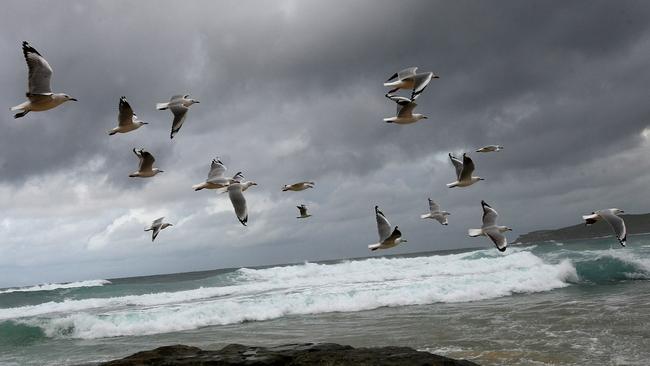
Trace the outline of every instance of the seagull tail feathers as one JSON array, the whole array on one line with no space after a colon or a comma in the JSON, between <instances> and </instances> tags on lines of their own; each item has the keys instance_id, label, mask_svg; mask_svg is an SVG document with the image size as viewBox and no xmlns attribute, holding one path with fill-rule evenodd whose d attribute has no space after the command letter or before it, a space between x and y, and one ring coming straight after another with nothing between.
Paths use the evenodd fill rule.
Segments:
<instances>
[{"instance_id":1,"label":"seagull tail feathers","mask_svg":"<svg viewBox=\"0 0 650 366\"><path fill-rule=\"evenodd\" d=\"M156 105L156 109L159 110L166 110L168 107L169 103L157 103Z\"/></svg>"},{"instance_id":2,"label":"seagull tail feathers","mask_svg":"<svg viewBox=\"0 0 650 366\"><path fill-rule=\"evenodd\" d=\"M431 218L431 214L423 214L419 217L421 217L421 219Z\"/></svg>"},{"instance_id":3,"label":"seagull tail feathers","mask_svg":"<svg viewBox=\"0 0 650 366\"><path fill-rule=\"evenodd\" d=\"M379 243L374 244L368 245L368 247L371 251L375 251L375 250L379 249L379 248L381 244Z\"/></svg>"},{"instance_id":4,"label":"seagull tail feathers","mask_svg":"<svg viewBox=\"0 0 650 366\"><path fill-rule=\"evenodd\" d=\"M458 184L458 182L455 182L451 183L445 185L449 188L453 188L457 186Z\"/></svg>"},{"instance_id":5,"label":"seagull tail feathers","mask_svg":"<svg viewBox=\"0 0 650 366\"><path fill-rule=\"evenodd\" d=\"M192 188L196 191L197 191L201 190L205 188L203 183L195 185L192 186Z\"/></svg>"},{"instance_id":6,"label":"seagull tail feathers","mask_svg":"<svg viewBox=\"0 0 650 366\"><path fill-rule=\"evenodd\" d=\"M480 229L469 229L468 231L468 235L471 237L476 237L481 235L482 234L482 230Z\"/></svg>"}]
</instances>

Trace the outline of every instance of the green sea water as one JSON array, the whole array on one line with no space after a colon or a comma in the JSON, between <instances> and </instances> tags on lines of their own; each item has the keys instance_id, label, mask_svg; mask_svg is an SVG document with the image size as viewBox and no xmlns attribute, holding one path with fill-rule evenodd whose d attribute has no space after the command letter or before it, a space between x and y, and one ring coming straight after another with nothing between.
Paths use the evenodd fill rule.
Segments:
<instances>
[{"instance_id":1,"label":"green sea water","mask_svg":"<svg viewBox=\"0 0 650 366\"><path fill-rule=\"evenodd\" d=\"M631 236L626 249L611 238L510 247L504 254L492 248L415 254L407 256L379 257L269 267L233 269L144 277L89 281L0 290L0 365L52 365L85 364L122 357L135 352L163 345L182 343L207 348L219 348L230 343L262 345L302 342L333 342L358 346L401 345L489 365L649 365L650 359L650 236Z\"/></svg>"}]
</instances>

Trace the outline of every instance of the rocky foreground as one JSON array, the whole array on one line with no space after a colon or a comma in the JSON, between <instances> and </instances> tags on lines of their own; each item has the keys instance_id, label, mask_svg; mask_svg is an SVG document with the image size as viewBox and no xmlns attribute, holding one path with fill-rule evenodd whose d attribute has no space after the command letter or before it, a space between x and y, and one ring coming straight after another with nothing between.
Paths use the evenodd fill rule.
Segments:
<instances>
[{"instance_id":1,"label":"rocky foreground","mask_svg":"<svg viewBox=\"0 0 650 366\"><path fill-rule=\"evenodd\" d=\"M263 347L255 347L233 344L227 346L220 350L212 351L184 345L173 345L136 353L123 359L100 363L104 366L142 366L147 365L167 366L178 365L187 366L191 365L238 366L242 365L251 366L277 366L281 365L296 366L348 366L408 366L412 365L425 366L474 366L478 364L464 360L458 360L419 351L406 347L355 348L332 343L316 344L293 344L267 348Z\"/></svg>"}]
</instances>

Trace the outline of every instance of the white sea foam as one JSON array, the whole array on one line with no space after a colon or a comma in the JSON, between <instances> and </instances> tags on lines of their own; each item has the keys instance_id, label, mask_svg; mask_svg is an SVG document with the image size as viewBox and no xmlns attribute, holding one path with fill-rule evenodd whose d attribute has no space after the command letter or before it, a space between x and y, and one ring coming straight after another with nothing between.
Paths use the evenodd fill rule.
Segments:
<instances>
[{"instance_id":1,"label":"white sea foam","mask_svg":"<svg viewBox=\"0 0 650 366\"><path fill-rule=\"evenodd\" d=\"M64 289L86 287L93 287L106 285L111 283L110 281L101 279L99 280L89 280L76 282L64 283L42 284L34 286L19 288L13 288L2 290L0 290L0 294L3 294L17 292L27 292L44 291L48 291L60 289Z\"/></svg>"},{"instance_id":2,"label":"white sea foam","mask_svg":"<svg viewBox=\"0 0 650 366\"><path fill-rule=\"evenodd\" d=\"M428 304L440 302L463 302L507 296L517 293L541 292L563 287L577 280L576 270L569 260L550 265L527 250L505 255L492 255L493 251L477 251L478 256L468 257L468 253L450 255L409 258L376 258L331 264L307 264L261 269L239 269L240 282L234 285L165 293L63 301L0 310L0 319L10 319L41 327L49 337L95 338L128 335L142 335L187 330L205 326L229 324L254 320L266 320L291 315L360 311L389 306Z\"/></svg>"}]
</instances>

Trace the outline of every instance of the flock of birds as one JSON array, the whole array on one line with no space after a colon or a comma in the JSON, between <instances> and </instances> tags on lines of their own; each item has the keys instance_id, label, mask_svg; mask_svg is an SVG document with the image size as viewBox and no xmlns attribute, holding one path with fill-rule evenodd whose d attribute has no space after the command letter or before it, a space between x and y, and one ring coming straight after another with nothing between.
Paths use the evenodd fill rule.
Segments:
<instances>
[{"instance_id":1,"label":"flock of birds","mask_svg":"<svg viewBox=\"0 0 650 366\"><path fill-rule=\"evenodd\" d=\"M29 113L50 110L68 101L78 100L64 93L52 93L50 81L53 71L46 59L25 40L22 44L23 54L28 67L28 89L26 96L28 100L10 109L15 112L14 118L21 118ZM383 85L392 89L384 96L397 104L396 116L383 119L386 123L409 124L428 118L422 114L412 112L417 105L415 102L431 81L439 77L431 72L418 73L418 67L410 67L394 74ZM216 157L212 161L207 180L192 187L195 191L210 189L228 194L238 220L246 227L248 220L247 204L243 192L258 184L252 181L245 181L242 172L238 172L232 176L226 176L227 167ZM508 244L505 232L512 229L497 224L498 212L485 201L481 201L483 215L481 228L468 230L469 237L486 236L491 240L499 251L505 251ZM172 126L170 136L171 140L179 132L186 118L189 107L200 102L187 95L174 95L168 102L155 104L157 110L169 110L173 116ZM393 228L384 214L375 205L375 212L379 239L377 243L368 246L369 250L387 249L406 242L397 226ZM461 160L450 153L449 158L455 169L455 181L446 185L450 188L470 186L485 179L473 175L475 165L472 159L464 152ZM587 226L601 220L606 221L613 229L621 245L625 247L627 233L624 221L618 215L624 212L619 209L614 208L595 211L583 217ZM134 131L148 123L138 119L126 98L122 96L119 101L118 125L109 131L109 135ZM164 171L154 166L155 157L143 148L132 150L139 160L138 170L130 174L129 177L150 178ZM420 216L423 219L433 219L446 226L450 214L429 198L429 212ZM153 221L145 231L152 231L152 241L156 239L161 230L174 225L164 222L164 216ZM311 181L305 181L284 185L282 191L302 191L314 187L315 183ZM504 149L499 145L489 145L475 150L480 153L498 152ZM311 216L306 205L302 204L296 207L299 211L298 219L305 219ZM410 97L399 96L392 94L400 90L410 91Z\"/></svg>"}]
</instances>

